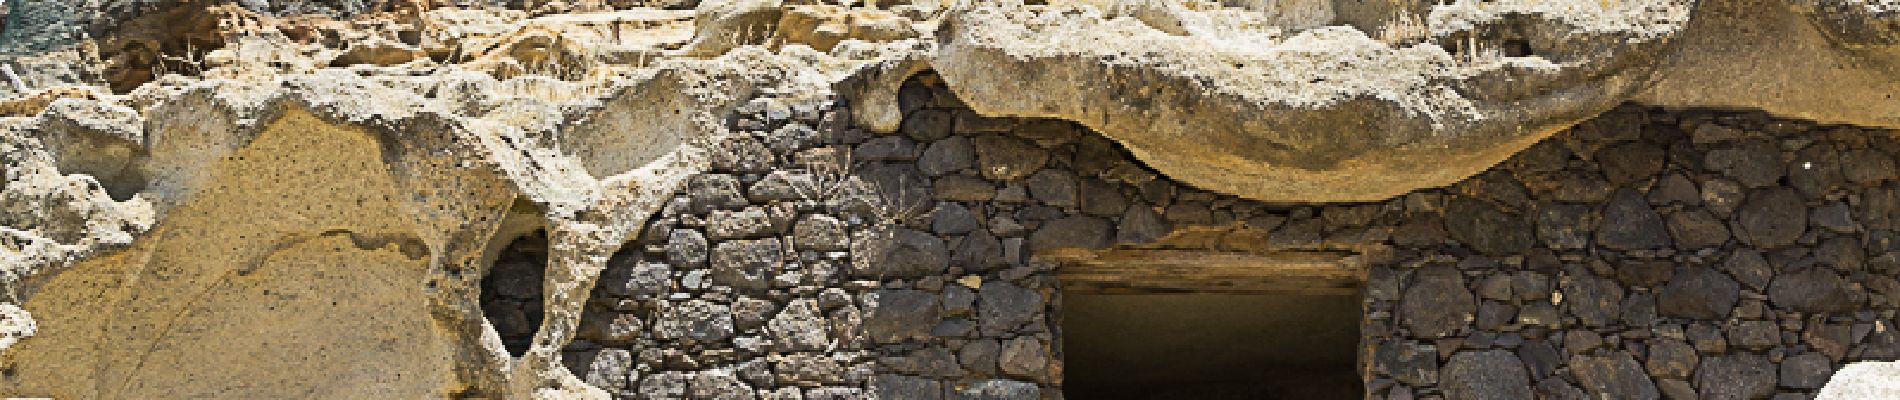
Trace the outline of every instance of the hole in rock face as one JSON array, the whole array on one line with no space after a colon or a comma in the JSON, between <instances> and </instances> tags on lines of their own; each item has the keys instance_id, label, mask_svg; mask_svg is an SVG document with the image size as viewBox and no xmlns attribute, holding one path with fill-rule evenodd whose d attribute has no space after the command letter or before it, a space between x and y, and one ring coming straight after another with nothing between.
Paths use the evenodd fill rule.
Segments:
<instances>
[{"instance_id":1,"label":"hole in rock face","mask_svg":"<svg viewBox=\"0 0 1900 400\"><path fill-rule=\"evenodd\" d=\"M520 357L530 345L543 320L543 285L548 253L548 240L544 230L539 230L514 240L498 253L494 264L482 280L480 301L484 316L494 327L511 355Z\"/></svg>"},{"instance_id":2,"label":"hole in rock face","mask_svg":"<svg viewBox=\"0 0 1900 400\"><path fill-rule=\"evenodd\" d=\"M1522 39L1508 39L1500 43L1501 50L1504 56L1511 57L1524 57L1533 55L1534 51L1528 40Z\"/></svg>"},{"instance_id":3,"label":"hole in rock face","mask_svg":"<svg viewBox=\"0 0 1900 400\"><path fill-rule=\"evenodd\" d=\"M1062 326L1065 378L1063 390L1067 398L1112 400L1185 399L1346 399L1365 396L1355 365L1362 311L1358 295L1248 294L1099 294L1065 293Z\"/></svg>"}]
</instances>

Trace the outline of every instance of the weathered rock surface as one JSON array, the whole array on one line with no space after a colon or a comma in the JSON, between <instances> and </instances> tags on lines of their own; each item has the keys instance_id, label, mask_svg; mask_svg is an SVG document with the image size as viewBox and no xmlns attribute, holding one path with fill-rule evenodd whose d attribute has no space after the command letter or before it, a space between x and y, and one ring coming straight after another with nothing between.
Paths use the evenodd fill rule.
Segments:
<instances>
[{"instance_id":1,"label":"weathered rock surface","mask_svg":"<svg viewBox=\"0 0 1900 400\"><path fill-rule=\"evenodd\" d=\"M1632 99L1654 105L1748 107L1830 123L1900 127L1900 54L1891 2L1823 1L1791 5L1762 0L1515 1L1385 4L1135 1L804 3L763 0L651 1L133 1L10 1L0 47L0 381L0 394L89 398L192 397L547 397L854 398L871 394L1037 399L1060 372L1046 324L1058 297L1024 262L1040 251L1162 241L1177 227L1251 224L1274 245L1344 249L1381 238L1374 207L1249 216L1235 198L1284 202L1373 201L1465 179L1572 125ZM1682 328L1659 318L1753 318L1744 330L1692 323L1688 340L1712 352L1786 345L1764 306L1853 320L1841 335L1820 326L1799 333L1829 359L1892 357L1891 313L1853 313L1891 305L1892 271L1864 265L1891 256L1893 149L1853 127L1826 138L1845 147L1794 151L1821 137L1765 139L1773 125L1739 129L1687 118L1668 130L1645 129L1636 115L1596 121L1545 170L1485 175L1478 193L1418 202L1406 244L1461 245L1519 267L1585 250L1686 263L1745 244L1716 269L1634 270L1613 280L1582 268L1529 267L1505 294L1473 295L1485 265L1417 271L1403 290L1397 325L1449 354L1442 370L1421 345L1394 351L1383 372L1452 397L1530 398L1532 391L1655 397L1613 336L1577 331L1579 357L1570 368L1584 390L1556 378L1555 354L1504 350L1557 329ZM1675 394L1692 378L1703 396L1771 394L1776 371L1795 371L1784 386L1812 388L1817 357L1779 365L1747 352L1659 364L1652 351L1647 365L1674 378L1655 385ZM537 263L496 266L497 252L542 230ZM902 90L917 75L940 81L956 96ZM841 168L862 163L881 171L847 178ZM510 283L484 294L483 280L503 273ZM1708 151L1665 143L1685 134ZM679 349L707 343L726 346L691 355ZM933 203L993 201L1000 209ZM522 304L490 307L483 294ZM1135 160L1093 156L1125 149Z\"/></svg>"}]
</instances>

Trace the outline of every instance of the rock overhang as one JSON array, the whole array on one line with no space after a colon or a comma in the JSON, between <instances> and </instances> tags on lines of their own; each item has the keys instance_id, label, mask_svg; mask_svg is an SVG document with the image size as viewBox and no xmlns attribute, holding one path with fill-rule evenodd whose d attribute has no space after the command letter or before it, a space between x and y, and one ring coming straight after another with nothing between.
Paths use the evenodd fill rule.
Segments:
<instances>
[{"instance_id":1,"label":"rock overhang","mask_svg":"<svg viewBox=\"0 0 1900 400\"><path fill-rule=\"evenodd\" d=\"M1237 9L1163 2L1021 4L972 2L902 16L912 28L811 38L785 32L724 44L662 43L614 54L586 54L586 41L555 42L568 24L595 24L618 17L512 19L482 41L489 51L464 67L423 57L406 64L310 62L316 69L279 72L255 62L257 46L296 46L276 39L236 40L223 59L236 60L199 78L161 78L125 96L93 93L94 100L56 100L36 117L13 119L8 195L42 199L12 216L8 233L29 236L7 254L13 301L20 301L62 264L117 257L150 231L166 229L167 213L215 183L205 180L206 163L243 148L283 115L371 132L384 163L412 194L410 207L433 268L474 267L470 243L487 244L514 197L540 205L543 223L566 249L551 284L582 294L604 258L635 232L686 176L706 168L706 152L721 145L729 114L762 96L781 102L842 96L861 126L895 132L904 120L899 84L931 69L976 112L992 116L1057 118L1081 123L1118 142L1159 173L1205 189L1273 202L1369 201L1464 180L1549 135L1628 100L1677 105L1744 105L1836 122L1895 127L1893 103L1876 102L1899 78L1885 65L1893 14L1876 3L1840 3L1763 15L1820 26L1794 32L1808 54L1865 62L1817 72L1822 76L1849 76L1859 85L1828 96L1877 100L1852 105L1745 95L1737 103L1722 102L1736 87L1702 93L1683 89L1685 73L1726 69L1696 55L1737 51L1708 44L1734 23L1697 25L1696 9L1757 7L1767 3L1736 0L1697 3L1649 1L1577 11L1554 4L1514 2L1482 7L1467 2L1396 10L1386 33L1320 23L1283 29ZM571 393L588 393L549 356L572 336L572 327L552 323L525 362L495 356L479 363L494 369L457 378L518 395L544 389L530 380L553 379ZM779 4L732 3L733 7L703 7L700 38L771 27ZM492 357L470 297L436 311L461 317L459 339ZM461 185L479 206L442 208L446 181ZM609 69L540 71L524 67L549 60ZM1784 70L1749 77L1799 81ZM572 37L600 40L597 25ZM64 212L50 202L87 205ZM56 235L32 232L51 228L71 231Z\"/></svg>"}]
</instances>

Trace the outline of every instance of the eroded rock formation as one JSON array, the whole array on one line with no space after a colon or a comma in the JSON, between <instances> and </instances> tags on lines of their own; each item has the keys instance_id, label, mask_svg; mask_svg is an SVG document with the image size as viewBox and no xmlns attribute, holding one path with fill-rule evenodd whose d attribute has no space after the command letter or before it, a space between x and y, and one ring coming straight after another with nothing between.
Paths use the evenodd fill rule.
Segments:
<instances>
[{"instance_id":1,"label":"eroded rock formation","mask_svg":"<svg viewBox=\"0 0 1900 400\"><path fill-rule=\"evenodd\" d=\"M1535 199L1574 204L1536 208L1507 199L1385 202L1427 208L1462 250L1502 256L1538 249L1596 248L1678 263L1650 247L1821 246L1794 217L1833 217L1832 181L1798 181L1786 160L1841 164L1841 180L1890 192L1894 163L1889 145L1812 147L1808 127L1690 124L1694 144L1642 128L1642 112L1599 115L1630 100L1659 106L1748 108L1830 124L1900 128L1900 6L1888 1L1528 1L1427 3L1123 1L822 3L743 0L666 2L294 1L9 2L0 44L6 97L0 109L0 394L62 397L579 397L773 395L1013 398L1060 389L1059 341L1044 327L1056 308L1051 264L1029 262L1040 250L1152 243L1220 251L1314 251L1377 255L1382 239L1367 232L1375 205L1324 214L1274 204L1383 201L1423 188L1493 184L1482 172L1567 127L1614 139L1569 150L1601 170L1536 182ZM1598 299L1535 310L1597 329L1631 312L1615 309L1625 287L1655 288L1666 305L1679 284L1699 297L1664 314L1699 320L1723 318L1737 305L1708 306L1707 292L1734 292L1734 281L1798 313L1886 312L1851 320L1876 326L1893 321L1886 291L1894 272L1640 272L1593 278L1562 267L1559 288ZM533 327L499 326L482 280L522 236L544 235L539 288L503 303L539 300ZM613 294L649 316L601 326L596 281L654 245L673 267L657 290ZM1550 382L1542 364L1525 361L1541 391L1634 389L1630 356L1610 349L1569 359L1574 380ZM1595 212L1628 224L1533 233L1498 228L1534 211L1553 220ZM1501 305L1486 299L1474 318L1407 317L1403 340L1447 338ZM1432 393L1493 393L1526 382L1406 381L1409 371L1378 371ZM1651 211L1666 184L1699 187L1710 211ZM1713 383L1764 363L1741 353L1708 359ZM1477 371L1518 355L1490 349L1459 354L1451 371ZM621 347L587 353L588 365L573 369L576 336ZM1891 138L1844 127L1826 141L1886 144ZM1520 325L1562 324L1525 315L1537 299L1507 297ZM1518 156L1559 172L1577 160L1532 151ZM1843 286L1852 278L1861 297L1806 296L1802 290ZM592 364L634 365L634 358L663 370L593 374ZM1852 226L1899 217L1885 210L1825 221ZM1479 283L1419 272L1412 284L1456 287ZM1665 162L1724 178L1657 176ZM944 337L958 337L954 351L1005 360L959 365ZM780 318L744 322L745 306L775 309ZM742 368L772 362L771 385ZM1690 375L1672 375L1662 392L1690 386ZM775 337L769 347L743 340L760 329ZM1863 232L1815 222L1814 232ZM632 330L660 339L633 347Z\"/></svg>"}]
</instances>

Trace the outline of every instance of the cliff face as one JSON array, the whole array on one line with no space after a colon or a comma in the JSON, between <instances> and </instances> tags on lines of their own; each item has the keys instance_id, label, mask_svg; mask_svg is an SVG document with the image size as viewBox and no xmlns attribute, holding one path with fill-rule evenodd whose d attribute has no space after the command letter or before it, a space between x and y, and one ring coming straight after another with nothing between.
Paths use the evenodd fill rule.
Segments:
<instances>
[{"instance_id":1,"label":"cliff face","mask_svg":"<svg viewBox=\"0 0 1900 400\"><path fill-rule=\"evenodd\" d=\"M1627 162L1706 172L1753 200L1822 136L1791 121L1741 126L1678 122L1695 140L1648 132L1642 112L1599 115L1629 101L1664 107L1749 108L1796 119L1865 127L1827 133L1834 154L1803 162L1839 165L1857 186L1789 201L1821 211L1892 187L1893 159L1881 130L1900 124L1900 4L1864 1L1507 1L1434 3L1125 1L827 3L769 1L14 1L6 5L0 139L0 394L69 397L223 396L228 397L611 396L726 398L726 394L914 398L923 393L988 398L1037 397L1060 389L1056 261L1031 261L1053 249L1144 245L1228 252L1337 254L1339 265L1379 264L1384 237L1330 237L1368 224L1334 229L1295 203L1373 202L1464 182L1576 123L1635 150L1524 161L1553 169L1602 161L1599 179L1541 181L1551 203L1620 204L1622 197L1560 198L1566 190L1652 193L1675 181L1659 167L1626 177ZM1893 319L1888 292L1894 270L1841 270L1863 296L1837 311L1876 328ZM1872 259L1891 254L1873 231L1749 220L1722 212L1722 223L1796 236L1804 247L1851 232ZM1536 209L1491 198L1511 212L1450 205L1505 226ZM1451 241L1479 249L1510 239L1483 230ZM1572 363L1578 372L1624 367L1609 353ZM1458 398L1458 382L1401 382ZM1420 332L1367 333L1410 347ZM1261 225L1255 237L1208 227L1237 223ZM1691 265L1700 261L1641 251L1632 257ZM1493 353L1473 353L1454 365L1492 364ZM1738 233L1734 245L1777 249L1794 242L1765 245ZM1881 221L1895 210L1877 208L1854 216ZM1394 307L1368 291L1369 307ZM1706 198L1712 184L1690 174Z\"/></svg>"}]
</instances>

